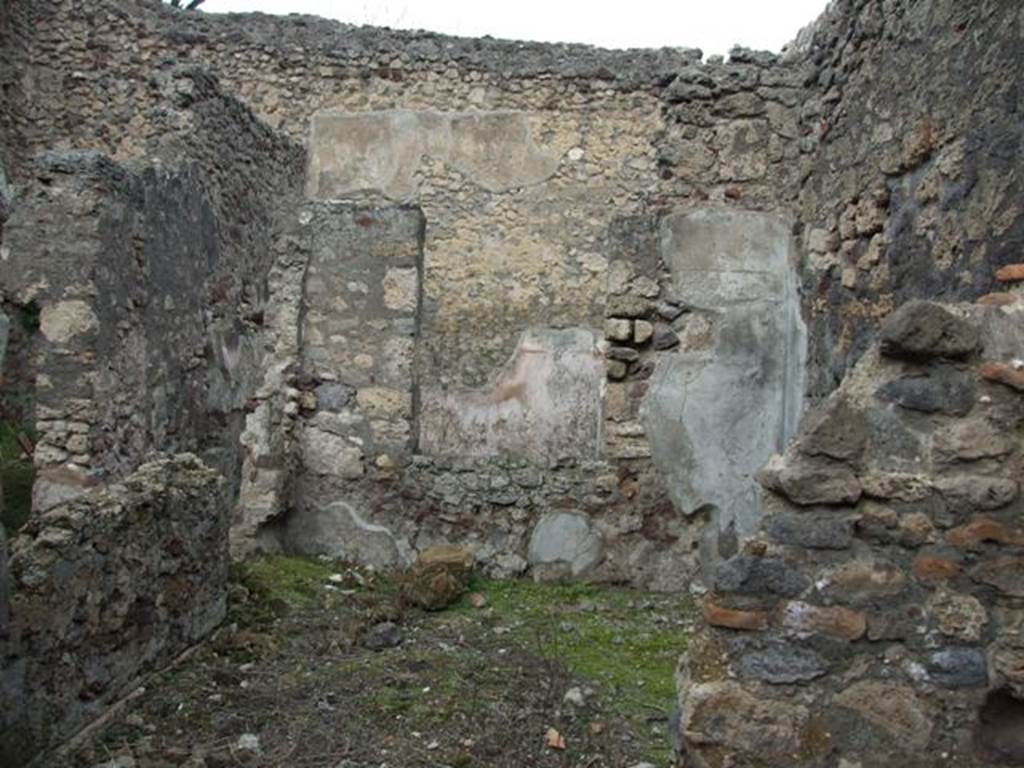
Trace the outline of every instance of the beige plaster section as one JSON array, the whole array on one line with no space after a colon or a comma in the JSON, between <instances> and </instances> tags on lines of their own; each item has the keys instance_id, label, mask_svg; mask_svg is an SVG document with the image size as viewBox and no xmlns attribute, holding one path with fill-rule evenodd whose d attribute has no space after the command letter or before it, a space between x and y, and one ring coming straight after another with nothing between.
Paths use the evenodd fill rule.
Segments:
<instances>
[{"instance_id":1,"label":"beige plaster section","mask_svg":"<svg viewBox=\"0 0 1024 768\"><path fill-rule=\"evenodd\" d=\"M424 251L424 313L419 354L422 383L480 387L507 360L523 331L531 327L602 327L605 309L608 257L605 239L611 219L638 210L645 195L658 183L654 150L649 139L661 124L660 112L582 111L539 111L527 113L532 132L542 149L562 158L556 174L541 184L494 194L471 186L457 171L436 160L426 164L419 201L428 222Z\"/></svg>"},{"instance_id":2,"label":"beige plaster section","mask_svg":"<svg viewBox=\"0 0 1024 768\"><path fill-rule=\"evenodd\" d=\"M605 240L611 219L637 211L660 186L653 137L664 124L657 101L624 108L620 97L597 96L590 106L568 97L544 108L507 109L504 105L480 112L394 111L353 112L331 111L315 115L310 133L310 172L307 192L312 195L385 195L417 203L427 221L423 253L423 304L416 354L421 385L455 388L482 387L505 362L527 328L601 327L604 318L608 257ZM403 304L401 275L388 276L385 299L389 306Z\"/></svg>"},{"instance_id":3,"label":"beige plaster section","mask_svg":"<svg viewBox=\"0 0 1024 768\"><path fill-rule=\"evenodd\" d=\"M586 330L534 330L524 334L512 358L486 389L447 391L433 389L424 391L420 427L420 448L425 454L484 457L507 454L543 462L565 458L599 458L602 448L602 429L605 380L603 356L594 335Z\"/></svg>"},{"instance_id":4,"label":"beige plaster section","mask_svg":"<svg viewBox=\"0 0 1024 768\"><path fill-rule=\"evenodd\" d=\"M314 115L311 126L307 195L315 199L331 199L362 191L377 191L396 201L408 200L417 193L419 175L424 156L435 158L449 165L486 190L496 192L538 184L549 178L557 170L559 158L552 153L541 150L534 141L526 115L518 112L455 113L397 110L359 114L328 112Z\"/></svg>"}]
</instances>

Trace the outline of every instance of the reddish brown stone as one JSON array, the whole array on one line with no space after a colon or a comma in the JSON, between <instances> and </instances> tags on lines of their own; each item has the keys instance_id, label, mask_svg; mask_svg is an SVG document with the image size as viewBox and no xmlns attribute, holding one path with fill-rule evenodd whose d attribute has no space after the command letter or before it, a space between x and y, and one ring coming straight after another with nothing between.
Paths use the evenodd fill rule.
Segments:
<instances>
[{"instance_id":1,"label":"reddish brown stone","mask_svg":"<svg viewBox=\"0 0 1024 768\"><path fill-rule=\"evenodd\" d=\"M980 367L980 375L986 380L1002 384L1012 388L1018 391L1024 392L1024 371L1018 371L1009 365L1001 363L986 363Z\"/></svg>"},{"instance_id":2,"label":"reddish brown stone","mask_svg":"<svg viewBox=\"0 0 1024 768\"><path fill-rule=\"evenodd\" d=\"M1012 531L999 521L986 517L980 517L969 523L951 530L946 535L946 539L949 544L964 549L973 549L983 542L994 542L1000 544L1016 546L1024 546L1024 534Z\"/></svg>"},{"instance_id":3,"label":"reddish brown stone","mask_svg":"<svg viewBox=\"0 0 1024 768\"><path fill-rule=\"evenodd\" d=\"M705 621L712 626L747 631L762 631L768 628L769 622L769 616L767 612L761 611L748 611L728 609L720 606L709 600L704 603L703 612Z\"/></svg>"},{"instance_id":4,"label":"reddish brown stone","mask_svg":"<svg viewBox=\"0 0 1024 768\"><path fill-rule=\"evenodd\" d=\"M780 608L779 621L782 627L798 635L824 634L854 642L865 634L867 627L866 613L839 606L829 607L821 607L798 601L790 601Z\"/></svg>"},{"instance_id":5,"label":"reddish brown stone","mask_svg":"<svg viewBox=\"0 0 1024 768\"><path fill-rule=\"evenodd\" d=\"M976 303L980 305L991 306L1006 306L1014 304L1021 298L1015 294L1004 292L993 292L985 295L977 299Z\"/></svg>"},{"instance_id":6,"label":"reddish brown stone","mask_svg":"<svg viewBox=\"0 0 1024 768\"><path fill-rule=\"evenodd\" d=\"M923 581L938 581L953 578L961 572L961 566L953 560L937 556L923 554L914 559L913 572L916 579Z\"/></svg>"},{"instance_id":7,"label":"reddish brown stone","mask_svg":"<svg viewBox=\"0 0 1024 768\"><path fill-rule=\"evenodd\" d=\"M996 279L1001 282L1006 283L1020 282L1024 280L1024 264L1009 264L996 271Z\"/></svg>"}]
</instances>

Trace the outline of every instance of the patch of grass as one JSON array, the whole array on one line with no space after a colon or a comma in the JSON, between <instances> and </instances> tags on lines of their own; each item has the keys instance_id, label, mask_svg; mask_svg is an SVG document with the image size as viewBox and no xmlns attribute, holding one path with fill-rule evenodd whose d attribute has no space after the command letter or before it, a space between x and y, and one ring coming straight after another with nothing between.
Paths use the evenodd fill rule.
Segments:
<instances>
[{"instance_id":1,"label":"patch of grass","mask_svg":"<svg viewBox=\"0 0 1024 768\"><path fill-rule=\"evenodd\" d=\"M541 657L562 663L575 675L601 683L612 708L642 730L648 730L660 711L667 717L675 701L674 671L679 657L686 649L688 635L670 621L654 622L653 604L645 608L644 594L631 590L582 584L540 584L529 581L495 581L476 579L471 588L486 597L493 621L509 626L509 636L524 644L533 646ZM686 595L659 599L659 610L672 614L661 618L669 619L688 614L694 609ZM647 758L660 765L668 758L669 749L666 739L664 749L652 749ZM481 612L472 607L467 596L453 609L459 613Z\"/></svg>"},{"instance_id":2,"label":"patch of grass","mask_svg":"<svg viewBox=\"0 0 1024 768\"><path fill-rule=\"evenodd\" d=\"M234 566L233 578L247 588L257 602L270 603L281 601L291 607L301 607L310 605L323 594L325 585L335 570L331 564L308 558L301 558L278 555L267 555L241 562Z\"/></svg>"},{"instance_id":3,"label":"patch of grass","mask_svg":"<svg viewBox=\"0 0 1024 768\"><path fill-rule=\"evenodd\" d=\"M9 533L19 530L28 520L31 510L31 497L35 474L35 470L32 460L25 455L18 441L16 428L8 422L0 422L0 481L3 487L3 504L1 522Z\"/></svg>"}]
</instances>

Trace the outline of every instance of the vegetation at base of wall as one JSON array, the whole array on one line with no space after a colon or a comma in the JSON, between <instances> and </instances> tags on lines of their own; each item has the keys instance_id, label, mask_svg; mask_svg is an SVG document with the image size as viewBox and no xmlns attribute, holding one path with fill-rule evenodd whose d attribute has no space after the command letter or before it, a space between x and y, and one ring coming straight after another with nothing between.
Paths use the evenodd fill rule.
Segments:
<instances>
[{"instance_id":1,"label":"vegetation at base of wall","mask_svg":"<svg viewBox=\"0 0 1024 768\"><path fill-rule=\"evenodd\" d=\"M538 667L533 676L548 681L557 702L574 685L581 687L600 711L623 722L647 740L643 758L660 766L670 761L671 743L665 726L675 701L674 670L692 627L693 604L687 595L655 595L631 589L583 583L537 583L527 580L495 580L475 576L463 597L447 611L426 614L395 603L397 591L391 577L337 561L269 554L234 565L234 580L245 589L249 598L232 612L238 624L277 639L297 632L290 624L299 616L318 611L358 614L355 625L369 626L378 621L398 621L404 628L464 636L469 647L442 652L430 644L408 643L386 654L362 655L322 670L327 677L343 680L366 679L365 705L385 717L405 719L425 732L445 721L472 718L474 710L494 706L494 697L505 696L507 667L513 657ZM395 664L430 670L431 697L416 696L416 690L368 681L387 680ZM506 657L500 673L492 665L482 647Z\"/></svg>"},{"instance_id":2,"label":"vegetation at base of wall","mask_svg":"<svg viewBox=\"0 0 1024 768\"><path fill-rule=\"evenodd\" d=\"M7 422L0 421L0 481L3 491L3 505L0 520L9 533L21 528L28 519L31 509L31 497L35 471L32 460L26 456L17 439L18 430L15 426Z\"/></svg>"},{"instance_id":3,"label":"vegetation at base of wall","mask_svg":"<svg viewBox=\"0 0 1024 768\"><path fill-rule=\"evenodd\" d=\"M521 580L492 580L477 578L454 611L465 613L478 612L469 595L482 595L497 617L510 627L509 635L545 659L563 664L572 675L596 682L610 702L611 709L634 725L637 730L661 730L675 703L674 671L679 658L686 648L689 624L681 619L694 611L692 602L687 595L651 595L636 590L583 583L550 584ZM669 739L656 740L646 758L659 765L669 758Z\"/></svg>"},{"instance_id":4,"label":"vegetation at base of wall","mask_svg":"<svg viewBox=\"0 0 1024 768\"><path fill-rule=\"evenodd\" d=\"M588 584L543 584L474 578L463 598L444 611L425 612L403 603L394 576L335 560L268 555L234 565L228 619L196 653L150 679L143 692L101 732L52 768L89 768L121 758L140 768L163 768L189 756L207 766L258 765L274 768L297 765L456 766L460 768L587 766L591 768L620 768L644 762L663 768L673 764L667 719L675 700L674 669L696 619L689 597ZM394 634L390 642L374 643L383 627ZM246 742L259 744L257 755L246 751ZM551 747L552 729L563 746Z\"/></svg>"}]
</instances>

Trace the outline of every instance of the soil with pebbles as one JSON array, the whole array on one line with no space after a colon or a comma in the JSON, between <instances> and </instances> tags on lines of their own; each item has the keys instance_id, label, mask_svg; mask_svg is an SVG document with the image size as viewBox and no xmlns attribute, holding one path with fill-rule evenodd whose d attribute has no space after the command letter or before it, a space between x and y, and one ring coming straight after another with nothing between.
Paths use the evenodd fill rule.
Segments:
<instances>
[{"instance_id":1,"label":"soil with pebbles","mask_svg":"<svg viewBox=\"0 0 1024 768\"><path fill-rule=\"evenodd\" d=\"M103 725L46 764L59 768L226 768L230 767L359 768L580 766L590 768L671 765L672 672L693 622L693 606L685 596L660 595L591 586L475 581L460 601L446 611L427 613L404 606L398 592L386 579L335 564L275 558L243 566L233 587L229 619L207 642L143 684Z\"/></svg>"}]
</instances>

